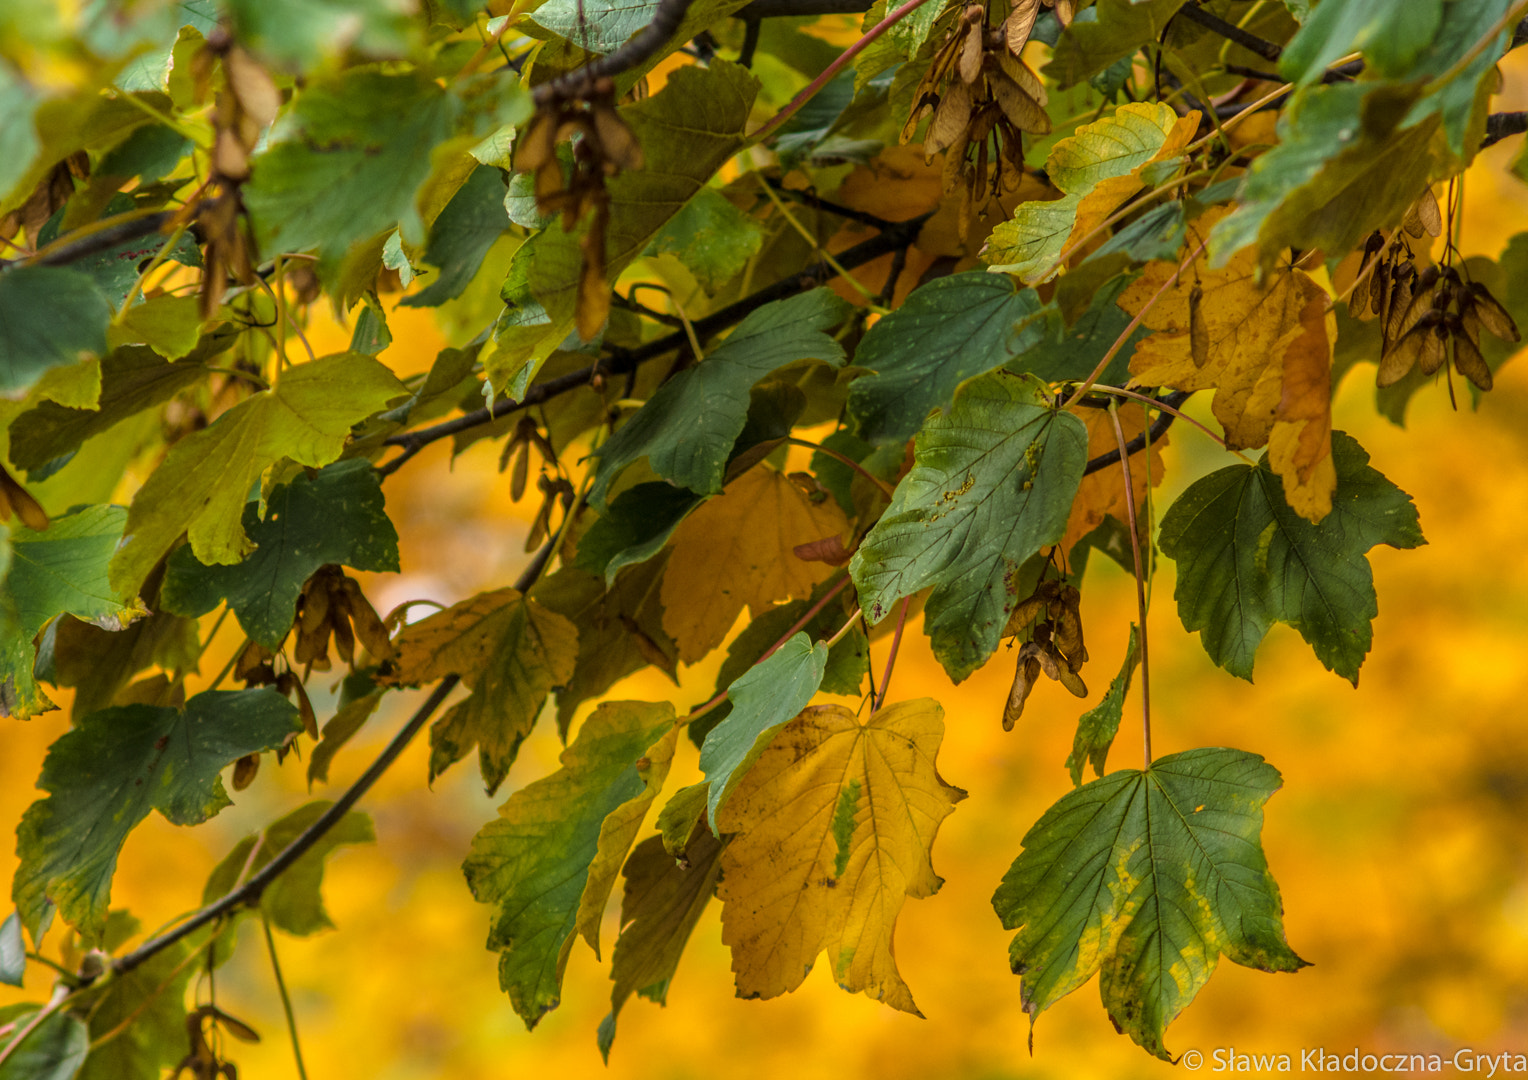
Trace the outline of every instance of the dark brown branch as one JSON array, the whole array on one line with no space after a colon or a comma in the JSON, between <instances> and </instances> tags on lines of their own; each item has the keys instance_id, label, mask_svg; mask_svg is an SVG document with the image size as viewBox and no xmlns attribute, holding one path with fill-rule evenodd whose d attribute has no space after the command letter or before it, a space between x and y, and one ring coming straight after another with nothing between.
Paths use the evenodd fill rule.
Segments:
<instances>
[{"instance_id":1,"label":"dark brown branch","mask_svg":"<svg viewBox=\"0 0 1528 1080\"><path fill-rule=\"evenodd\" d=\"M1329 69L1323 73L1322 82L1327 83L1352 81L1364 68L1363 60L1355 60L1342 65ZM1223 65L1225 72L1272 83L1285 83L1289 81L1278 73L1260 70L1233 63L1227 63Z\"/></svg>"},{"instance_id":2,"label":"dark brown branch","mask_svg":"<svg viewBox=\"0 0 1528 1080\"><path fill-rule=\"evenodd\" d=\"M806 191L787 187L780 181L761 174L761 180L776 191L812 208L884 231L895 227L895 223L869 213L837 204Z\"/></svg>"},{"instance_id":3,"label":"dark brown branch","mask_svg":"<svg viewBox=\"0 0 1528 1080\"><path fill-rule=\"evenodd\" d=\"M1506 138L1528 132L1528 112L1515 111L1494 113L1487 117L1485 134L1480 146L1481 150Z\"/></svg>"},{"instance_id":4,"label":"dark brown branch","mask_svg":"<svg viewBox=\"0 0 1528 1080\"><path fill-rule=\"evenodd\" d=\"M1144 449L1149 443L1158 441L1169 429L1176 418L1174 413L1164 412L1150 425L1149 429L1126 443L1126 451L1132 456ZM1082 471L1085 476L1117 464L1120 460L1120 451L1116 449L1089 460ZM1177 409L1192 395L1190 391L1175 391L1158 399L1162 405ZM1091 397L1085 398L1079 403L1091 407L1107 407L1111 399L1100 396L1103 402Z\"/></svg>"},{"instance_id":5,"label":"dark brown branch","mask_svg":"<svg viewBox=\"0 0 1528 1080\"><path fill-rule=\"evenodd\" d=\"M679 28L693 0L660 0L652 20L622 45L610 53L533 89L533 101L540 107L556 100L578 97L600 79L613 76L640 65L658 53Z\"/></svg>"},{"instance_id":6,"label":"dark brown branch","mask_svg":"<svg viewBox=\"0 0 1528 1080\"><path fill-rule=\"evenodd\" d=\"M241 908L257 904L265 890L339 821L398 757L460 680L455 674L446 676L361 777L319 818L241 886L197 912L179 925L112 962L112 970L119 975L131 971L165 949L205 926Z\"/></svg>"},{"instance_id":7,"label":"dark brown branch","mask_svg":"<svg viewBox=\"0 0 1528 1080\"><path fill-rule=\"evenodd\" d=\"M187 211L163 211L103 228L40 256L10 260L0 260L0 266L23 264L35 266L64 266L121 245L159 233L173 220Z\"/></svg>"},{"instance_id":8,"label":"dark brown branch","mask_svg":"<svg viewBox=\"0 0 1528 1080\"><path fill-rule=\"evenodd\" d=\"M257 904L266 889L345 816L355 804L396 760L459 682L457 673L443 678L427 698L368 768L335 802L327 811L241 886L200 910L179 925L112 962L112 971L119 975L131 971L155 955L203 927L241 908ZM538 580L553 553L555 538L551 538L541 547L515 583L516 590L524 594Z\"/></svg>"},{"instance_id":9,"label":"dark brown branch","mask_svg":"<svg viewBox=\"0 0 1528 1080\"><path fill-rule=\"evenodd\" d=\"M586 385L595 377L628 373L641 363L688 344L686 334L678 331L631 350L613 350L612 355L576 371L531 386L521 402L503 401L431 427L386 438L385 445L402 447L402 454L376 467L385 478L429 444L488 423ZM826 264L819 264L776 282L692 324L697 336L704 338L735 324L765 304L809 290L831 278L836 271ZM884 232L838 254L835 260L846 269L852 269L911 244L930 215L926 214L894 225Z\"/></svg>"},{"instance_id":10,"label":"dark brown branch","mask_svg":"<svg viewBox=\"0 0 1528 1080\"><path fill-rule=\"evenodd\" d=\"M1222 36L1271 62L1275 62L1280 58L1282 50L1278 45L1257 36L1202 9L1194 2L1179 8L1178 14Z\"/></svg>"}]
</instances>

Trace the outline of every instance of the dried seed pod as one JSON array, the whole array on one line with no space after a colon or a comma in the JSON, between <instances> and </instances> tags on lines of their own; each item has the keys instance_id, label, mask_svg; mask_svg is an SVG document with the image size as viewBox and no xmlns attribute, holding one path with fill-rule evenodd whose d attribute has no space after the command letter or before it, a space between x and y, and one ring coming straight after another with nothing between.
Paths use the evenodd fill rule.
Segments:
<instances>
[{"instance_id":1,"label":"dried seed pod","mask_svg":"<svg viewBox=\"0 0 1528 1080\"><path fill-rule=\"evenodd\" d=\"M1040 0L1013 0L1009 14L1003 23L1004 43L1009 54L1015 58L1019 56L1030 37L1041 7Z\"/></svg>"},{"instance_id":2,"label":"dried seed pod","mask_svg":"<svg viewBox=\"0 0 1528 1080\"><path fill-rule=\"evenodd\" d=\"M1483 326L1496 337L1506 341L1516 342L1520 340L1520 334L1515 321L1484 285L1477 282L1471 282L1464 286L1465 301Z\"/></svg>"}]
</instances>

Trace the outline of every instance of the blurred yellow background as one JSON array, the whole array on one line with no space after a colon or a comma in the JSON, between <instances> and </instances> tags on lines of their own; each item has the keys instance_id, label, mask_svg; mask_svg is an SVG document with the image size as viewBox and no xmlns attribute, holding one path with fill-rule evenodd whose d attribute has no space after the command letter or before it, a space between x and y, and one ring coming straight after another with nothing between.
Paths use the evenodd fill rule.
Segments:
<instances>
[{"instance_id":1,"label":"blurred yellow background","mask_svg":"<svg viewBox=\"0 0 1528 1080\"><path fill-rule=\"evenodd\" d=\"M1156 753L1227 744L1263 755L1283 772L1286 787L1268 804L1263 844L1284 896L1289 943L1313 965L1296 975L1266 975L1225 963L1168 1037L1169 1048L1293 1054L1305 1048L1452 1054L1457 1049L1528 1051L1528 483L1528 363L1506 367L1477 413L1452 411L1441 385L1418 395L1404 432L1374 414L1371 365L1352 371L1338 393L1335 422L1369 449L1375 466L1415 498L1430 546L1407 553L1379 547L1371 555L1381 612L1358 690L1324 670L1292 629L1275 628L1259 654L1254 687L1216 670L1175 615L1172 563L1163 559L1150 622ZM608 961L618 904L606 914L604 964L575 944L561 1006L528 1034L497 987L496 957L484 949L489 910L472 902L459 867L471 837L511 790L554 769L561 745L547 720L527 742L498 800L487 798L470 759L426 789L426 741L421 737L360 806L375 818L378 845L343 849L330 861L325 896L338 931L278 942L312 1080L519 1077L953 1078L1162 1076L1168 1068L1114 1033L1091 982L1038 1020L1034 1050L990 896L1035 818L1071 787L1064 767L1077 715L1100 696L1119 661L1135 606L1130 578L1097 559L1083 589L1093 697L1083 705L1048 683L1036 691L1017 729L1005 735L999 722L1013 667L1006 651L962 686L951 687L917 626L909 629L891 686L895 698L934 696L947 712L940 773L971 793L943 826L933 853L944 890L904 908L896 936L899 964L926 1021L838 991L822 963L797 994L769 1002L735 1000L715 903L702 919L662 1009L635 998L626 1006L608 1069L593 1036L609 1005ZM514 581L534 500L511 505L494 443L479 443L452 464L440 442L386 483L388 509L402 536L403 573L363 581L379 611L416 597L449 602ZM302 760L267 762L254 786L206 827L179 830L155 815L132 835L120 862L112 897L152 927L197 906L209 870L238 839L307 800ZM229 1051L246 1079L296 1076L258 924L245 924L236 957L217 977L218 1004L261 1030L263 1043ZM1464 252L1494 255L1528 222L1521 185L1504 171L1514 147L1497 147L1470 176ZM66 729L68 709L7 727L0 765L0 819L11 829L30 801L46 747ZM418 702L417 695L395 696L338 758L320 798L344 790ZM1228 459L1207 439L1178 424L1158 505ZM442 341L428 313L397 313L387 360L403 371L427 365ZM1110 767L1137 767L1141 753L1137 683ZM718 656L687 673L675 700L683 709L709 697ZM661 699L675 692L661 676L647 672L618 685L611 698ZM239 637L228 624L203 663L203 675L216 673ZM697 777L694 751L681 748L669 791ZM332 326L314 341L321 353L345 347L347 332ZM46 996L49 973L32 964L25 997ZM321 719L331 687L339 673L312 680ZM0 880L13 876L15 855L0 852ZM24 996L3 988L0 1005Z\"/></svg>"}]
</instances>

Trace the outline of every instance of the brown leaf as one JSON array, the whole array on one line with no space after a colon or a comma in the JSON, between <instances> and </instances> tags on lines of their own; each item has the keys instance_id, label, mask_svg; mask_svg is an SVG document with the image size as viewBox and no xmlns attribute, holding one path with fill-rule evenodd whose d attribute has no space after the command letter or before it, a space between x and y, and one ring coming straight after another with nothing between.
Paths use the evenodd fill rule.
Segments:
<instances>
[{"instance_id":1,"label":"brown leaf","mask_svg":"<svg viewBox=\"0 0 1528 1080\"><path fill-rule=\"evenodd\" d=\"M1019 57L1032 32L1037 17L1041 8L1040 0L1013 0L1012 7L1004 23L1005 42L1009 53L1015 58Z\"/></svg>"},{"instance_id":2,"label":"brown leaf","mask_svg":"<svg viewBox=\"0 0 1528 1080\"><path fill-rule=\"evenodd\" d=\"M1117 464L1084 476L1080 483L1060 546L1062 553L1069 554L1076 543L1103 523L1106 516L1112 516L1122 523L1128 522L1123 471ZM1150 523L1146 514L1148 477L1153 486L1160 484L1165 472L1161 451L1168 441L1165 437L1152 440L1149 468L1144 454L1133 455L1130 460L1132 486L1141 538L1149 541ZM1116 435L1106 410L1080 407L1071 410L1083 421L1088 433L1088 457L1093 458L1118 448ZM1118 414L1126 440L1136 438L1147 427L1143 409L1133 404L1121 408Z\"/></svg>"},{"instance_id":3,"label":"brown leaf","mask_svg":"<svg viewBox=\"0 0 1528 1080\"><path fill-rule=\"evenodd\" d=\"M27 528L37 532L45 531L50 525L49 517L39 502L29 493L2 467L0 467L0 518L8 520L12 513L16 514Z\"/></svg>"},{"instance_id":4,"label":"brown leaf","mask_svg":"<svg viewBox=\"0 0 1528 1080\"><path fill-rule=\"evenodd\" d=\"M960 134L972 122L973 100L971 90L968 85L957 80L949 84L935 111L924 141L925 160L931 161L934 155L952 145Z\"/></svg>"},{"instance_id":5,"label":"brown leaf","mask_svg":"<svg viewBox=\"0 0 1528 1080\"><path fill-rule=\"evenodd\" d=\"M853 552L845 548L842 538L837 534L804 544L796 545L793 550L796 557L806 561L816 561L839 567L845 565L851 560Z\"/></svg>"}]
</instances>

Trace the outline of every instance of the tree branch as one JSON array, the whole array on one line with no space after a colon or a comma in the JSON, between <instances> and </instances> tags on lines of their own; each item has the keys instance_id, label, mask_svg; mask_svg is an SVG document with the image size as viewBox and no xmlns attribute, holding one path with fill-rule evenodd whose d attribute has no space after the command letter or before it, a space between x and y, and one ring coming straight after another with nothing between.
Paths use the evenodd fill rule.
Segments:
<instances>
[{"instance_id":1,"label":"tree branch","mask_svg":"<svg viewBox=\"0 0 1528 1080\"><path fill-rule=\"evenodd\" d=\"M869 10L874 0L752 0L746 6L733 13L733 17L746 21L753 21L765 18L795 16L817 16L833 14L859 14Z\"/></svg>"},{"instance_id":2,"label":"tree branch","mask_svg":"<svg viewBox=\"0 0 1528 1080\"><path fill-rule=\"evenodd\" d=\"M1278 45L1257 36L1202 9L1195 3L1189 3L1180 8L1177 14L1206 28L1272 62L1276 62L1280 58L1282 50Z\"/></svg>"},{"instance_id":3,"label":"tree branch","mask_svg":"<svg viewBox=\"0 0 1528 1080\"><path fill-rule=\"evenodd\" d=\"M884 231L895 227L896 223L869 213L837 204L806 191L786 187L781 181L759 174L762 182L778 192L786 195L808 207L863 224Z\"/></svg>"},{"instance_id":4,"label":"tree branch","mask_svg":"<svg viewBox=\"0 0 1528 1080\"><path fill-rule=\"evenodd\" d=\"M383 478L395 472L403 463L431 443L488 423L588 384L596 376L625 374L644 362L687 344L684 332L675 332L634 349L613 351L613 355L581 369L531 386L520 402L505 400L434 426L384 439L384 445L402 447L402 454L376 467ZM803 292L826 281L835 273L830 266L820 264L780 280L692 324L697 336L706 337L734 324L765 304ZM911 244L931 214L896 223L880 234L850 248L837 256L839 264L849 270Z\"/></svg>"},{"instance_id":5,"label":"tree branch","mask_svg":"<svg viewBox=\"0 0 1528 1080\"><path fill-rule=\"evenodd\" d=\"M98 229L73 242L64 243L53 250L26 258L0 260L0 269L19 264L34 266L64 266L123 244L162 232L167 225L187 210L158 212L124 221L119 224ZM189 211L194 214L195 206Z\"/></svg>"},{"instance_id":6,"label":"tree branch","mask_svg":"<svg viewBox=\"0 0 1528 1080\"><path fill-rule=\"evenodd\" d=\"M1164 411L1150 426L1148 430L1125 443L1127 454L1133 455L1146 448L1149 443L1159 440L1173 424L1175 415ZM1089 460L1082 471L1085 476L1117 464L1121 459L1120 451L1116 449ZM1192 395L1190 391L1176 391L1159 398L1160 403L1176 409ZM1109 398L1098 400L1087 398L1078 403L1091 407L1108 408Z\"/></svg>"},{"instance_id":7,"label":"tree branch","mask_svg":"<svg viewBox=\"0 0 1528 1080\"><path fill-rule=\"evenodd\" d=\"M693 0L661 0L651 21L623 44L612 52L576 69L535 87L531 94L537 107L543 107L556 100L578 97L597 81L637 67L659 52L679 28Z\"/></svg>"},{"instance_id":8,"label":"tree branch","mask_svg":"<svg viewBox=\"0 0 1528 1080\"><path fill-rule=\"evenodd\" d=\"M259 872L251 877L240 887L200 910L179 925L113 961L111 968L118 976L131 971L162 951L203 927L240 908L257 904L264 891L340 820L396 759L460 680L455 674L446 676L372 764L328 810L281 851Z\"/></svg>"},{"instance_id":9,"label":"tree branch","mask_svg":"<svg viewBox=\"0 0 1528 1080\"><path fill-rule=\"evenodd\" d=\"M1494 113L1487 116L1485 135L1480 145L1481 150L1506 138L1528 132L1528 112L1515 111Z\"/></svg>"},{"instance_id":10,"label":"tree branch","mask_svg":"<svg viewBox=\"0 0 1528 1080\"><path fill-rule=\"evenodd\" d=\"M111 969L117 976L131 971L165 949L212 922L243 907L257 904L265 890L349 812L356 803L394 762L461 680L454 672L443 679L362 775L336 800L334 804L243 885L203 908L175 927L112 962ZM551 538L541 547L515 583L516 590L524 594L537 581L553 553L556 538Z\"/></svg>"}]
</instances>

